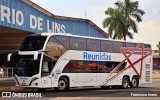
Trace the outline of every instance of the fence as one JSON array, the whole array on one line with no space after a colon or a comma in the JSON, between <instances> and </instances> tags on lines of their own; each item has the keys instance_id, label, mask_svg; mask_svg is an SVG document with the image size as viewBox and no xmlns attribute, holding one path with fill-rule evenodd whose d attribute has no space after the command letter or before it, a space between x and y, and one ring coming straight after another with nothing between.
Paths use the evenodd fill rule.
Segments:
<instances>
[{"instance_id":1,"label":"fence","mask_svg":"<svg viewBox=\"0 0 160 100\"><path fill-rule=\"evenodd\" d=\"M0 67L0 78L14 77L14 67Z\"/></svg>"}]
</instances>

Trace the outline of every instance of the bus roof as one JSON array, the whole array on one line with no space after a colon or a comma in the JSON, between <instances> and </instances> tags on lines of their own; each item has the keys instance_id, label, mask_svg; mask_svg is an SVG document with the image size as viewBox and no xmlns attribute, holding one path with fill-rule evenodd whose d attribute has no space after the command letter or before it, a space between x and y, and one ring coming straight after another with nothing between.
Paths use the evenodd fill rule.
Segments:
<instances>
[{"instance_id":1,"label":"bus roof","mask_svg":"<svg viewBox=\"0 0 160 100\"><path fill-rule=\"evenodd\" d=\"M66 36L73 37L84 38L91 39L104 40L112 41L121 42L134 43L139 43L137 42L132 42L120 40L116 40L103 38L93 37L87 36L73 35L70 33L41 33L42 36L50 36L48 37L53 36ZM143 44L147 44L149 45L151 44L145 43Z\"/></svg>"}]
</instances>

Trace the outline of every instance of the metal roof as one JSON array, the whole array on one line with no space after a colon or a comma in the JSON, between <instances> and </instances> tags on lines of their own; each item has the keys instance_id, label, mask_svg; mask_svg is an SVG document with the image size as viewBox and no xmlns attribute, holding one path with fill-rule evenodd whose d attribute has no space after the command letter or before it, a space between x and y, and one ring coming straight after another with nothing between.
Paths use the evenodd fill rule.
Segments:
<instances>
[{"instance_id":1,"label":"metal roof","mask_svg":"<svg viewBox=\"0 0 160 100\"><path fill-rule=\"evenodd\" d=\"M83 21L88 23L102 33L108 37L109 35L109 34L105 32L105 31L100 28L90 20L88 19L79 18L69 17L55 15L48 11L36 4L29 0L21 0L24 2L34 8L47 15L51 17L65 20L72 20L76 21L74 20L79 21Z\"/></svg>"}]
</instances>

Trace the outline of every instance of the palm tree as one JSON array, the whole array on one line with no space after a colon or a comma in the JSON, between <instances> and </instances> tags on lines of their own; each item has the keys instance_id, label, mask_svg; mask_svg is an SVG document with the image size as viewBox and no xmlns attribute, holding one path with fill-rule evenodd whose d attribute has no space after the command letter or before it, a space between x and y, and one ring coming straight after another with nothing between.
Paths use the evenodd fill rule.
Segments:
<instances>
[{"instance_id":1,"label":"palm tree","mask_svg":"<svg viewBox=\"0 0 160 100\"><path fill-rule=\"evenodd\" d=\"M158 44L156 45L158 50L155 50L155 53L158 53L160 57L160 44Z\"/></svg>"},{"instance_id":2,"label":"palm tree","mask_svg":"<svg viewBox=\"0 0 160 100\"><path fill-rule=\"evenodd\" d=\"M119 34L119 33L123 33L123 29L126 29L122 26L124 26L123 23L124 25L123 21L125 20L124 16L122 16L123 11L122 10L117 8L113 9L114 8L108 8L105 12L105 14L110 15L106 18L105 19L103 23L103 26L108 27L108 31L110 35L111 38L114 30L114 34L113 39L122 39L123 38L123 34Z\"/></svg>"},{"instance_id":3,"label":"palm tree","mask_svg":"<svg viewBox=\"0 0 160 100\"><path fill-rule=\"evenodd\" d=\"M129 32L130 29L133 30L134 33L138 33L138 28L136 23L137 22L135 21L140 22L142 21L142 17L145 12L143 10L139 9L138 8L139 5L137 4L140 2L136 1L125 0L124 2L120 1L117 1L115 4L115 8L109 8L104 12L110 17L105 18L103 22L103 28L108 27L108 31L110 35L111 38L113 35L113 39L122 39L126 40L126 36L127 36L132 39L133 39L133 33Z\"/></svg>"}]
</instances>

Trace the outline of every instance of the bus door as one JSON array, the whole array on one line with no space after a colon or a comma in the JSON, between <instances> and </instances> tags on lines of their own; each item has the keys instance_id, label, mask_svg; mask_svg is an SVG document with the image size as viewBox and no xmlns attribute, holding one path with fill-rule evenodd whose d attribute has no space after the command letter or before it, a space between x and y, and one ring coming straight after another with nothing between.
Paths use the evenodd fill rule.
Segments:
<instances>
[{"instance_id":1,"label":"bus door","mask_svg":"<svg viewBox=\"0 0 160 100\"><path fill-rule=\"evenodd\" d=\"M42 78L42 86L45 87L51 87L52 85L52 77L51 73L53 66L54 66L52 61L49 57L45 56L44 57L42 64L41 74Z\"/></svg>"},{"instance_id":2,"label":"bus door","mask_svg":"<svg viewBox=\"0 0 160 100\"><path fill-rule=\"evenodd\" d=\"M78 63L79 63L77 67L76 82L76 86L96 86L96 80L97 82L96 77L97 77L96 74L97 76L96 72L97 68L96 70L96 63L92 62L82 61L78 61Z\"/></svg>"}]
</instances>

